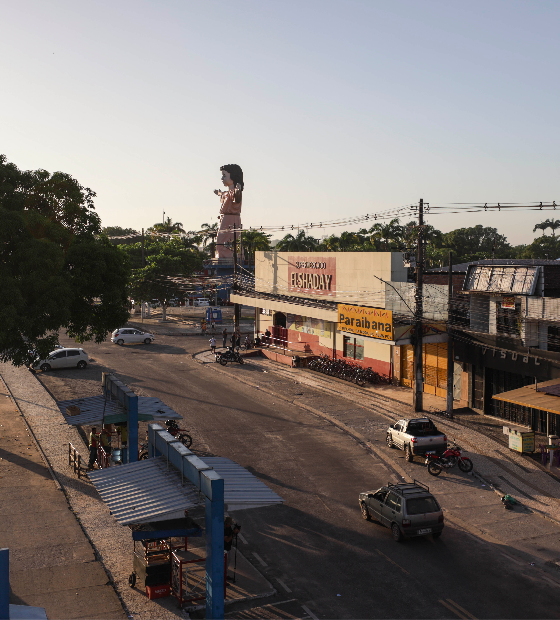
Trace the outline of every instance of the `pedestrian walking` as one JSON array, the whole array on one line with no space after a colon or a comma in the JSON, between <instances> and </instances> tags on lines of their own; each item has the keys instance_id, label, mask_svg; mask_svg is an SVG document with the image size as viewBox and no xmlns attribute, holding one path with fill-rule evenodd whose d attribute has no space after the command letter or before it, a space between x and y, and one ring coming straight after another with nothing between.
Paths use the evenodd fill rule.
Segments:
<instances>
[{"instance_id":1,"label":"pedestrian walking","mask_svg":"<svg viewBox=\"0 0 560 620\"><path fill-rule=\"evenodd\" d=\"M112 450L111 443L111 435L108 429L104 426L101 433L100 438L100 442L107 455L111 455Z\"/></svg>"},{"instance_id":2,"label":"pedestrian walking","mask_svg":"<svg viewBox=\"0 0 560 620\"><path fill-rule=\"evenodd\" d=\"M227 328L224 328L223 332L222 333L223 343L222 348L226 349L227 335Z\"/></svg>"},{"instance_id":3,"label":"pedestrian walking","mask_svg":"<svg viewBox=\"0 0 560 620\"><path fill-rule=\"evenodd\" d=\"M216 321L212 320L211 325L212 333L216 332L215 331L215 322Z\"/></svg>"},{"instance_id":4,"label":"pedestrian walking","mask_svg":"<svg viewBox=\"0 0 560 620\"><path fill-rule=\"evenodd\" d=\"M97 459L97 455L98 441L99 441L98 436L96 432L96 427L92 427L89 438L89 456L88 469L93 469L95 463Z\"/></svg>"},{"instance_id":5,"label":"pedestrian walking","mask_svg":"<svg viewBox=\"0 0 560 620\"><path fill-rule=\"evenodd\" d=\"M216 341L214 337L213 336L210 340L211 353L214 354L215 354L216 350Z\"/></svg>"},{"instance_id":6,"label":"pedestrian walking","mask_svg":"<svg viewBox=\"0 0 560 620\"><path fill-rule=\"evenodd\" d=\"M204 318L201 322L201 326L202 334L205 335L206 335L207 325L206 321Z\"/></svg>"}]
</instances>

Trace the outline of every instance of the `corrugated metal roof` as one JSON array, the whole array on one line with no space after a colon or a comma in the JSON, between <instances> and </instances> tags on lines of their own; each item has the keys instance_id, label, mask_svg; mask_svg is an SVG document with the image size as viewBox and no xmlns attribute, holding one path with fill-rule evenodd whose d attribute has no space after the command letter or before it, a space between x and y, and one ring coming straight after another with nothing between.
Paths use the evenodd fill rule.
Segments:
<instances>
[{"instance_id":1,"label":"corrugated metal roof","mask_svg":"<svg viewBox=\"0 0 560 620\"><path fill-rule=\"evenodd\" d=\"M182 486L180 473L170 463L168 470L165 456L154 458L92 472L88 476L116 519L122 524L137 523L167 519L182 516L184 509L191 510L204 504L204 497L199 495L198 488L185 478ZM224 501L226 509L231 511L268 506L283 503L283 499L242 466L226 458L220 457L204 457L204 464L215 471L224 481Z\"/></svg>"},{"instance_id":2,"label":"corrugated metal roof","mask_svg":"<svg viewBox=\"0 0 560 620\"><path fill-rule=\"evenodd\" d=\"M184 516L184 510L191 510L204 504L204 497L200 495L198 489L186 479L182 485L180 473L170 465L168 469L164 456L90 472L88 475L101 497L120 524L139 523L174 518Z\"/></svg>"},{"instance_id":3,"label":"corrugated metal roof","mask_svg":"<svg viewBox=\"0 0 560 620\"><path fill-rule=\"evenodd\" d=\"M227 509L231 511L281 504L284 500L259 479L242 466L225 457L204 457L204 462L213 468L224 480L224 499Z\"/></svg>"},{"instance_id":4,"label":"corrugated metal roof","mask_svg":"<svg viewBox=\"0 0 560 620\"><path fill-rule=\"evenodd\" d=\"M126 416L121 420L117 417L111 417L124 415L124 409L117 401L107 400L106 405L103 395L88 397L56 402L68 425L86 425L101 424L103 417L103 410L105 405L105 423L115 423L126 420ZM157 421L171 419L182 419L182 416L166 405L158 398L152 397L138 396L138 408L139 420ZM80 414L75 416L67 416L66 408L74 405L80 408Z\"/></svg>"},{"instance_id":5,"label":"corrugated metal roof","mask_svg":"<svg viewBox=\"0 0 560 620\"><path fill-rule=\"evenodd\" d=\"M534 291L539 272L539 266L509 266L471 265L468 270L464 285L464 291L482 292L513 293L525 295L531 295Z\"/></svg>"}]
</instances>

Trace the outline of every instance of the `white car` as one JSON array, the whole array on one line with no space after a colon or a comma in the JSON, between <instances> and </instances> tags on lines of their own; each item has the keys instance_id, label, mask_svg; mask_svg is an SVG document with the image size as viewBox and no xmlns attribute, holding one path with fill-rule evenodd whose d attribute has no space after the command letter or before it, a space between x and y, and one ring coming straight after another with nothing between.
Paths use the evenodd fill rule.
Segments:
<instances>
[{"instance_id":1,"label":"white car","mask_svg":"<svg viewBox=\"0 0 560 620\"><path fill-rule=\"evenodd\" d=\"M72 368L76 367L80 369L85 369L89 362L89 358L86 352L81 348L60 348L50 353L46 359L35 362L33 366L35 368L40 368L43 372L58 368Z\"/></svg>"},{"instance_id":2,"label":"white car","mask_svg":"<svg viewBox=\"0 0 560 620\"><path fill-rule=\"evenodd\" d=\"M196 298L194 299L194 303L193 305L198 307L203 306L210 306L210 303L208 299L204 298Z\"/></svg>"},{"instance_id":3,"label":"white car","mask_svg":"<svg viewBox=\"0 0 560 620\"><path fill-rule=\"evenodd\" d=\"M142 343L149 344L153 342L155 338L154 334L143 332L134 328L119 328L112 333L111 341L114 343L122 346L126 343Z\"/></svg>"}]
</instances>

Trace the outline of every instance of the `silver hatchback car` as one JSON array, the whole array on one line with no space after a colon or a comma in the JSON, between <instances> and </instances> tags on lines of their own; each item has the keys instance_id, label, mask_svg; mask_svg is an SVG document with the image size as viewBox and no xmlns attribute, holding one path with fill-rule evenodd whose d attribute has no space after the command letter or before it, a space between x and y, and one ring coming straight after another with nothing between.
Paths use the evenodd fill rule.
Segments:
<instances>
[{"instance_id":1,"label":"silver hatchback car","mask_svg":"<svg viewBox=\"0 0 560 620\"><path fill-rule=\"evenodd\" d=\"M415 480L413 483L391 483L375 491L360 493L359 501L362 517L367 520L374 520L391 529L394 540L399 542L404 538L427 535L431 534L435 539L440 536L444 527L444 517L442 509L435 498L429 491L429 487Z\"/></svg>"}]
</instances>

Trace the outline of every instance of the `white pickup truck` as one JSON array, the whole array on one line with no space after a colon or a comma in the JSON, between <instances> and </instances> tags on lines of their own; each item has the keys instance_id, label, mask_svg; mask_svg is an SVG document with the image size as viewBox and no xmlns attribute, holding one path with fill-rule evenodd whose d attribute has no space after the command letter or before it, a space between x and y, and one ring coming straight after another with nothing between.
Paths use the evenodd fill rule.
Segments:
<instances>
[{"instance_id":1,"label":"white pickup truck","mask_svg":"<svg viewBox=\"0 0 560 620\"><path fill-rule=\"evenodd\" d=\"M428 417L423 418L407 419L403 419L390 426L387 431L387 444L390 448L395 447L405 451L405 459L409 462L413 461L414 456L424 455L428 452L433 452L441 454L447 449L447 437L437 429L434 423Z\"/></svg>"}]
</instances>

